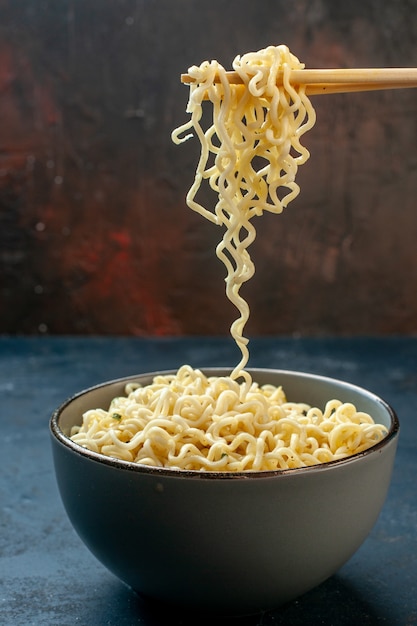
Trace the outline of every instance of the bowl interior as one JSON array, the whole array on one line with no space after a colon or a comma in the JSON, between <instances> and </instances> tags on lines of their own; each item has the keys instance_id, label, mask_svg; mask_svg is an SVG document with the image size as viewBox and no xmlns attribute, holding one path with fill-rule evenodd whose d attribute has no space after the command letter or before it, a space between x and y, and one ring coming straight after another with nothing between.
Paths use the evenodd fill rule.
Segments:
<instances>
[{"instance_id":1,"label":"bowl interior","mask_svg":"<svg viewBox=\"0 0 417 626\"><path fill-rule=\"evenodd\" d=\"M254 381L261 385L268 384L281 385L285 391L288 401L301 402L323 408L328 400L336 398L341 401L353 403L358 411L363 411L369 413L376 423L382 423L388 430L388 435L383 441L395 435L399 429L398 419L392 408L381 398L369 391L347 382L314 374L293 371L253 368L248 370L251 374ZM144 385L151 383L156 374L176 373L170 370L136 375L106 382L76 394L56 410L51 420L51 427L53 434L67 443L79 447L68 440L72 426L81 424L83 413L90 409L97 408L108 409L112 399L117 396L124 395L125 386L128 382L137 381ZM204 373L211 376L228 376L231 370L227 368L201 368Z\"/></svg>"}]
</instances>

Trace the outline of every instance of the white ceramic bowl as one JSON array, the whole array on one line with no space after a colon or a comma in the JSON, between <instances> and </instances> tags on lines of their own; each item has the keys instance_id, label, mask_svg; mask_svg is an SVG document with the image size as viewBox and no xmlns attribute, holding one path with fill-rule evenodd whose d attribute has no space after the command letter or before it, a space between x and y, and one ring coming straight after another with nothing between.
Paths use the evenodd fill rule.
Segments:
<instances>
[{"instance_id":1,"label":"white ceramic bowl","mask_svg":"<svg viewBox=\"0 0 417 626\"><path fill-rule=\"evenodd\" d=\"M91 552L113 573L138 592L150 598L189 607L224 613L247 613L274 608L308 591L336 572L360 546L372 528L382 508L389 486L398 439L399 423L394 411L382 399L359 387L330 378L290 371L251 369L252 378L260 384L282 385L289 399L321 407L332 397L354 403L358 409L370 413L375 421L385 424L389 430L387 437L372 448L346 459L306 468L256 473L212 473L153 468L117 460L87 450L68 439L71 426L81 423L82 413L91 408L107 408L112 398L121 395L128 379L150 384L155 372L113 381L82 391L57 409L50 420L56 478L65 508L74 527ZM230 371L223 368L209 368L202 371L214 375L228 375Z\"/></svg>"}]
</instances>

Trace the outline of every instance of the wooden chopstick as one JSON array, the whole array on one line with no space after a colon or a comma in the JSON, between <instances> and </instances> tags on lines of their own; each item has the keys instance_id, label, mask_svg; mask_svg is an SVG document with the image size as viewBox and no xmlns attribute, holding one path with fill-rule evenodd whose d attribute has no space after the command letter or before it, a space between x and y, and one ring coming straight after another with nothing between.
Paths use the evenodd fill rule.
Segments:
<instances>
[{"instance_id":1,"label":"wooden chopstick","mask_svg":"<svg viewBox=\"0 0 417 626\"><path fill-rule=\"evenodd\" d=\"M312 95L380 90L410 88L417 87L417 68L402 68L369 68L347 69L313 69L291 70L290 81L292 85L306 85L306 95ZM234 71L226 72L229 84L242 84L242 80L238 73ZM187 74L181 74L181 82L188 84L195 82L194 78ZM282 84L282 71L278 75L277 84Z\"/></svg>"}]
</instances>

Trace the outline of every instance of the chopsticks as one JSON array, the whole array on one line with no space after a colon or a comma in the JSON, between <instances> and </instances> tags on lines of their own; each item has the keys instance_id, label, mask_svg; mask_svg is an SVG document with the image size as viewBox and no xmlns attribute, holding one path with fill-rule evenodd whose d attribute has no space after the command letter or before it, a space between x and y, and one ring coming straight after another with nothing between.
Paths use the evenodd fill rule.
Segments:
<instances>
[{"instance_id":1,"label":"chopsticks","mask_svg":"<svg viewBox=\"0 0 417 626\"><path fill-rule=\"evenodd\" d=\"M304 69L291 71L290 80L291 85L306 85L306 95L313 95L356 92L391 89L400 89L417 87L417 68L369 68L347 69ZM242 80L238 73L234 71L226 72L229 84L242 84ZM181 82L187 84L195 82L194 78L187 74L181 74ZM278 75L277 84L282 84L282 71Z\"/></svg>"}]
</instances>

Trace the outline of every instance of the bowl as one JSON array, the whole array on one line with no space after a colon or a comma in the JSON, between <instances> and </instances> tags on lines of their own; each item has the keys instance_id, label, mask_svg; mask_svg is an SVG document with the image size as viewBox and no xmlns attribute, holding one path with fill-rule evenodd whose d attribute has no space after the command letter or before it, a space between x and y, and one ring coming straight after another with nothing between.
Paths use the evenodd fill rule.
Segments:
<instances>
[{"instance_id":1,"label":"bowl","mask_svg":"<svg viewBox=\"0 0 417 626\"><path fill-rule=\"evenodd\" d=\"M392 408L383 400L367 390L339 380L307 373L267 369L250 369L253 380L261 384L282 385L289 400L321 407L332 398L352 403L388 428L387 436L371 448L348 458L309 467L278 471L229 473L200 472L151 467L118 460L90 451L73 442L68 435L72 426L80 424L84 411L94 408L108 408L111 398L122 395L126 383L133 380L149 385L156 372L110 381L82 391L62 404L52 415L50 426L55 471L61 497L70 520L82 540L99 561L129 586L147 598L179 606L226 614L247 614L275 608L307 592L335 573L357 550L374 526L385 500L391 477L399 433L399 422ZM202 371L210 375L225 376L231 369L208 368Z\"/></svg>"}]
</instances>

